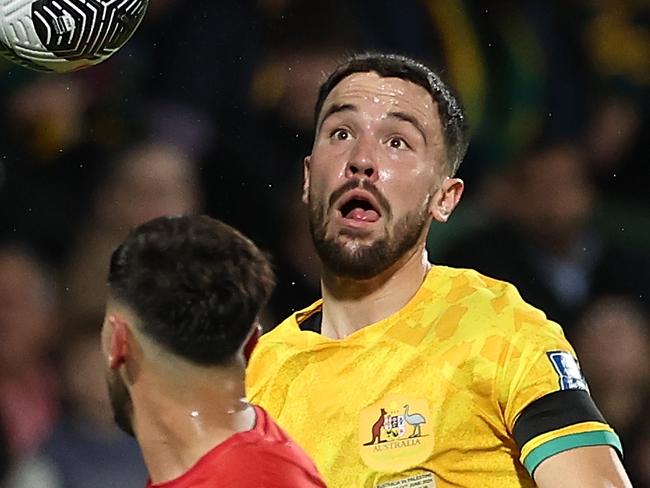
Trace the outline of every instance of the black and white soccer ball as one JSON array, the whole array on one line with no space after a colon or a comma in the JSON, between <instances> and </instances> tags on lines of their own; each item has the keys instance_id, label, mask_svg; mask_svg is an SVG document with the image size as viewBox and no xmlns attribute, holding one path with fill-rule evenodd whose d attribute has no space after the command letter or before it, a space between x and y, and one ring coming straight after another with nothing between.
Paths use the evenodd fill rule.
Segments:
<instances>
[{"instance_id":1,"label":"black and white soccer ball","mask_svg":"<svg viewBox=\"0 0 650 488\"><path fill-rule=\"evenodd\" d=\"M69 72L95 65L107 59L125 44L140 24L148 7L149 0L0 0L0 53L22 66L41 71L58 72Z\"/></svg>"}]
</instances>

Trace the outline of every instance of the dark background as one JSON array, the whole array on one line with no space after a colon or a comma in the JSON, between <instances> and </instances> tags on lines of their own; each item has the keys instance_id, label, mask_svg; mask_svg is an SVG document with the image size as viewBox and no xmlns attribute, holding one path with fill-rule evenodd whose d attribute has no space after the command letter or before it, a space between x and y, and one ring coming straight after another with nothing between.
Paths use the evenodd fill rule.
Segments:
<instances>
[{"instance_id":1,"label":"dark background","mask_svg":"<svg viewBox=\"0 0 650 488\"><path fill-rule=\"evenodd\" d=\"M236 2L153 0L143 24L124 48L102 65L69 75L41 75L0 60L0 440L0 476L11 467L10 487L142 486L144 474L134 444L112 428L96 341L102 318L108 257L130 228L157 215L202 212L220 218L240 229L274 257L279 285L262 320L267 330L291 312L309 304L319 296L318 263L312 250L300 197L303 157L309 153L312 137L312 108L320 81L346 54L362 50L385 50L415 56L435 68L456 88L466 108L472 132L470 150L458 174L467 182L463 200L448 224L431 228L428 256L435 263L469 267L516 284L524 298L560 323L576 348L595 399L624 442L625 463L637 487L650 486L650 423L647 418L650 383L649 263L650 233L648 96L650 84L650 4L641 0L506 1L434 0L369 1L243 0Z\"/></svg>"}]
</instances>

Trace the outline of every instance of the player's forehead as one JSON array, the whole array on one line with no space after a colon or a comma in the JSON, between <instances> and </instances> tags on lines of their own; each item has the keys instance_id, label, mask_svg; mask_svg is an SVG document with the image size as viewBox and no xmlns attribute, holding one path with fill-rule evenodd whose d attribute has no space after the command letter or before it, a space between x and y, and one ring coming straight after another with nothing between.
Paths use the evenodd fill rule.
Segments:
<instances>
[{"instance_id":1,"label":"player's forehead","mask_svg":"<svg viewBox=\"0 0 650 488\"><path fill-rule=\"evenodd\" d=\"M371 110L376 113L395 111L407 111L418 117L422 124L426 125L430 124L435 125L439 120L437 112L437 105L428 91L423 87L411 81L395 77L383 77L375 72L357 72L349 75L341 80L326 97L321 115L327 112L331 106L350 104L361 110Z\"/></svg>"}]
</instances>

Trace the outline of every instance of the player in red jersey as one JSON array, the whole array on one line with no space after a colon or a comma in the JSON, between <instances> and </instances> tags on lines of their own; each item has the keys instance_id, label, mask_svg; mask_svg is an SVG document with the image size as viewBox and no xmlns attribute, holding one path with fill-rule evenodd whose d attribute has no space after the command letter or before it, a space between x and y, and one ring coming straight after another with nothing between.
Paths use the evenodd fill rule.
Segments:
<instances>
[{"instance_id":1,"label":"player in red jersey","mask_svg":"<svg viewBox=\"0 0 650 488\"><path fill-rule=\"evenodd\" d=\"M138 440L150 475L149 488L222 487L252 488L277 487L308 488L325 486L312 461L274 422L263 409L246 402L244 387L245 355L257 338L256 318L272 290L274 278L269 262L253 243L229 226L210 217L185 217L157 218L135 229L112 254L108 282L108 298L102 334L102 348L106 359L108 384L115 420L120 427Z\"/></svg>"}]
</instances>

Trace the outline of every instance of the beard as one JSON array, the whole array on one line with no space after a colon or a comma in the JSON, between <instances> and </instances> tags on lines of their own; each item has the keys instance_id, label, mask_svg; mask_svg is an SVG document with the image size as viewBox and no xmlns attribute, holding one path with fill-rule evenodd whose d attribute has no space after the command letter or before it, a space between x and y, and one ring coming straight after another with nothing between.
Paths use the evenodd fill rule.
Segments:
<instances>
[{"instance_id":1,"label":"beard","mask_svg":"<svg viewBox=\"0 0 650 488\"><path fill-rule=\"evenodd\" d=\"M327 236L327 230L326 207L317 203L310 194L309 199L309 220L311 236L318 254L324 266L333 271L337 276L359 280L365 280L375 277L392 266L417 244L428 222L428 215L427 208L431 197L428 198L426 204L398 220L391 230L387 228L385 237L376 240L369 244L354 243L353 247L339 241L336 236ZM391 216L390 207L385 198L379 194L375 188L363 185L364 189L373 193L383 205L386 216ZM337 200L336 196L341 194L350 189L350 185L346 185L333 193L330 204Z\"/></svg>"},{"instance_id":2,"label":"beard","mask_svg":"<svg viewBox=\"0 0 650 488\"><path fill-rule=\"evenodd\" d=\"M106 375L107 379L108 391L113 414L114 420L117 425L122 431L135 438L132 421L133 405L131 397L127 387L124 381L118 373L114 371L108 371Z\"/></svg>"}]
</instances>

